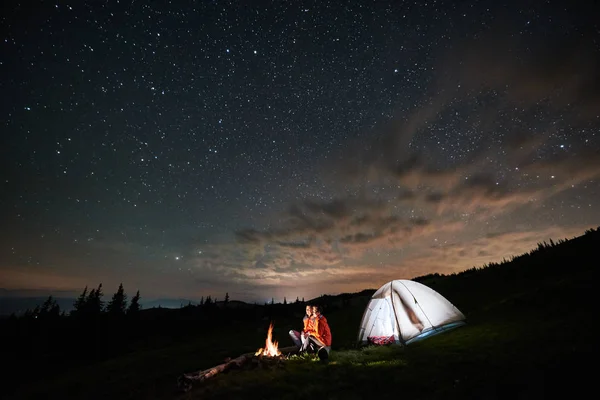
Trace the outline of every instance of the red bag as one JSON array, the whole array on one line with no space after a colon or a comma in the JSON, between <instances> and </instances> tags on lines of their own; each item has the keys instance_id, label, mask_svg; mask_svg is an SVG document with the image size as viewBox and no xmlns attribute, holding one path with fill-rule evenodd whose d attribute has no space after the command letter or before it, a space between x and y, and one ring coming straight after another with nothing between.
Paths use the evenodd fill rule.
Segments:
<instances>
[{"instance_id":1,"label":"red bag","mask_svg":"<svg viewBox=\"0 0 600 400\"><path fill-rule=\"evenodd\" d=\"M393 335L388 337L386 336L371 336L367 338L369 344L378 345L383 345L394 344L395 342L394 336Z\"/></svg>"}]
</instances>

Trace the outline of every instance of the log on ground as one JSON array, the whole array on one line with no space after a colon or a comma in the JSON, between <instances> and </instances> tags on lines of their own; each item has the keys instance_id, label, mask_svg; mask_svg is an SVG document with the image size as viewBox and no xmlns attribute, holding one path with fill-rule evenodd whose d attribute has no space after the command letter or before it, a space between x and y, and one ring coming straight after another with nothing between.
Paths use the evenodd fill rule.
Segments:
<instances>
[{"instance_id":1,"label":"log on ground","mask_svg":"<svg viewBox=\"0 0 600 400\"><path fill-rule=\"evenodd\" d=\"M242 367L246 362L254 357L256 353L246 353L234 359L229 360L221 364L208 369L193 372L184 374L178 377L177 382L179 389L185 391L190 390L194 382L202 382L230 369ZM282 355L288 355L297 353L299 349L296 345L279 349Z\"/></svg>"}]
</instances>

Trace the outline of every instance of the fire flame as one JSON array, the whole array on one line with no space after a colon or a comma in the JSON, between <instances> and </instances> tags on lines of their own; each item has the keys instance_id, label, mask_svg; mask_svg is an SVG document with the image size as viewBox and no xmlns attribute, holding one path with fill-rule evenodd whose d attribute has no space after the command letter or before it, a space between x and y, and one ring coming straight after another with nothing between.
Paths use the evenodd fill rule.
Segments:
<instances>
[{"instance_id":1,"label":"fire flame","mask_svg":"<svg viewBox=\"0 0 600 400\"><path fill-rule=\"evenodd\" d=\"M267 338L265 344L265 348L260 348L255 354L255 356L265 356L274 357L282 355L278 348L278 341L272 341L272 337L273 323L271 323L268 330Z\"/></svg>"}]
</instances>

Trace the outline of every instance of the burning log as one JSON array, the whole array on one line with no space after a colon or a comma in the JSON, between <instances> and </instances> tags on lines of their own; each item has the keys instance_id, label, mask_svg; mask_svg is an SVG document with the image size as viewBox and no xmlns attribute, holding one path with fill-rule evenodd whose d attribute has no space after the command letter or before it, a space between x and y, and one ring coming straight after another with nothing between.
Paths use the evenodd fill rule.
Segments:
<instances>
[{"instance_id":1,"label":"burning log","mask_svg":"<svg viewBox=\"0 0 600 400\"><path fill-rule=\"evenodd\" d=\"M189 391L194 383L198 383L203 382L223 372L236 368L241 368L247 361L252 360L257 364L261 366L265 365L265 363L271 363L271 361L265 361L274 357L270 357L259 355L257 357L256 353L247 353L235 358L227 361L221 364L208 369L193 372L184 374L178 377L177 382L179 389L185 392ZM282 357L276 357L279 364L283 356L287 356L298 353L299 349L296 345L279 349L281 353Z\"/></svg>"},{"instance_id":2,"label":"burning log","mask_svg":"<svg viewBox=\"0 0 600 400\"><path fill-rule=\"evenodd\" d=\"M208 369L184 374L178 377L177 382L179 388L183 391L189 391L194 382L202 382L230 369L242 367L248 360L252 360L257 365L263 367L281 366L282 359L289 355L297 353L300 349L296 346L292 346L280 349L277 342L272 341L272 336L273 324L269 326L267 337L264 348L260 348L257 352L244 354L234 359L227 359L224 363Z\"/></svg>"}]
</instances>

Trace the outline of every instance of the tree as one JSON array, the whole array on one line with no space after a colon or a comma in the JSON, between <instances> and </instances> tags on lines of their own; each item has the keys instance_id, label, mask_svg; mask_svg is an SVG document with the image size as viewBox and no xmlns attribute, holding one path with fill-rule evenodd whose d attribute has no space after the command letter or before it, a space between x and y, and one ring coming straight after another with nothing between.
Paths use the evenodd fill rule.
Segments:
<instances>
[{"instance_id":1,"label":"tree","mask_svg":"<svg viewBox=\"0 0 600 400\"><path fill-rule=\"evenodd\" d=\"M40 312L40 315L44 315L48 314L51 308L55 302L53 299L54 298L50 295L47 299L42 305Z\"/></svg>"},{"instance_id":2,"label":"tree","mask_svg":"<svg viewBox=\"0 0 600 400\"><path fill-rule=\"evenodd\" d=\"M25 316L29 318L37 319L39 317L40 311L40 307L38 304L34 309L34 310L27 309L25 313Z\"/></svg>"},{"instance_id":3,"label":"tree","mask_svg":"<svg viewBox=\"0 0 600 400\"><path fill-rule=\"evenodd\" d=\"M86 314L95 316L100 314L104 309L104 301L102 300L103 294L102 287L102 283L100 283L97 289L91 291L86 301Z\"/></svg>"},{"instance_id":4,"label":"tree","mask_svg":"<svg viewBox=\"0 0 600 400\"><path fill-rule=\"evenodd\" d=\"M75 316L79 316L83 314L84 312L88 287L86 286L85 288L78 298L74 304L74 310L71 311L70 315Z\"/></svg>"},{"instance_id":5,"label":"tree","mask_svg":"<svg viewBox=\"0 0 600 400\"><path fill-rule=\"evenodd\" d=\"M127 310L127 315L134 315L138 314L141 309L140 302L140 294L139 289L136 294L131 300L131 301Z\"/></svg>"},{"instance_id":6,"label":"tree","mask_svg":"<svg viewBox=\"0 0 600 400\"><path fill-rule=\"evenodd\" d=\"M86 316L90 314L92 307L93 300L96 296L96 290L92 289L88 294L84 304L83 313Z\"/></svg>"},{"instance_id":7,"label":"tree","mask_svg":"<svg viewBox=\"0 0 600 400\"><path fill-rule=\"evenodd\" d=\"M227 305L229 301L229 296L228 291L225 296L224 304Z\"/></svg>"},{"instance_id":8,"label":"tree","mask_svg":"<svg viewBox=\"0 0 600 400\"><path fill-rule=\"evenodd\" d=\"M286 305L287 303L286 297L284 296L283 304Z\"/></svg>"},{"instance_id":9,"label":"tree","mask_svg":"<svg viewBox=\"0 0 600 400\"><path fill-rule=\"evenodd\" d=\"M60 317L60 307L51 294L44 303L39 311L39 317L45 319L52 318L56 318Z\"/></svg>"},{"instance_id":10,"label":"tree","mask_svg":"<svg viewBox=\"0 0 600 400\"><path fill-rule=\"evenodd\" d=\"M123 284L121 283L118 288L117 292L113 295L107 306L107 311L109 315L116 316L124 316L127 308L127 297L124 291Z\"/></svg>"}]
</instances>

